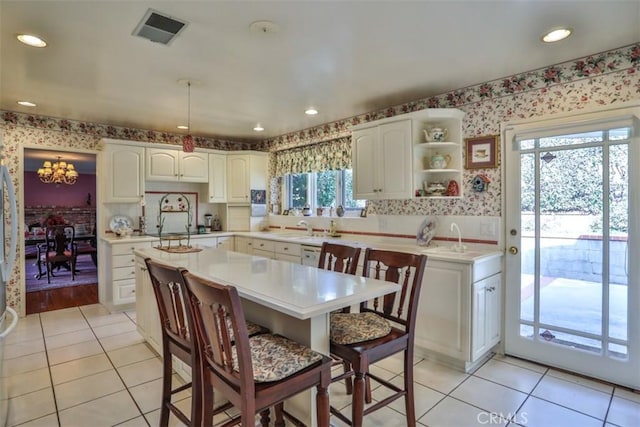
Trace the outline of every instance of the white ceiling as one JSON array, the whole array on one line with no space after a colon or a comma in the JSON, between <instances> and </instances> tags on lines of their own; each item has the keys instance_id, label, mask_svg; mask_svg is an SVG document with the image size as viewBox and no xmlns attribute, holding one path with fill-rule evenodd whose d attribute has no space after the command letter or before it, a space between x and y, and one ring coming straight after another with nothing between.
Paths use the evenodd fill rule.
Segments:
<instances>
[{"instance_id":1,"label":"white ceiling","mask_svg":"<svg viewBox=\"0 0 640 427\"><path fill-rule=\"evenodd\" d=\"M486 81L634 43L640 41L640 1L601 0L547 1L542 0L460 1L302 1L74 1L0 1L0 109L179 133L175 126L187 122L187 88L176 81L186 78L199 82L191 91L191 126L193 135L226 137L232 139L263 139ZM131 35L149 7L190 23L168 47ZM539 41L542 32L558 25L567 25L575 30L571 38L550 46ZM24 32L37 33L50 43L44 50L19 44L14 35ZM248 26L256 20L271 20L280 27L277 33L255 33ZM19 107L16 102L25 99L39 104L34 108ZM312 118L302 112L311 105L321 112ZM267 129L259 134L251 129L259 122Z\"/></svg>"}]
</instances>

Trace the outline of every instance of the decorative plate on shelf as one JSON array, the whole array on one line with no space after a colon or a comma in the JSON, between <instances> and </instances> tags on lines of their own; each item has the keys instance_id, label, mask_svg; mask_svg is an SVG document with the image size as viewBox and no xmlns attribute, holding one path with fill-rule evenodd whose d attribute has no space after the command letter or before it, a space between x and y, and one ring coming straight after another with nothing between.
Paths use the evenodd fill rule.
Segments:
<instances>
[{"instance_id":1,"label":"decorative plate on shelf","mask_svg":"<svg viewBox=\"0 0 640 427\"><path fill-rule=\"evenodd\" d=\"M110 221L109 226L112 232L116 233L120 229L128 228L129 229L133 229L133 224L132 219L124 215L114 215Z\"/></svg>"},{"instance_id":2,"label":"decorative plate on shelf","mask_svg":"<svg viewBox=\"0 0 640 427\"><path fill-rule=\"evenodd\" d=\"M417 233L417 244L420 246L427 246L435 235L437 222L435 217L427 216L420 226Z\"/></svg>"}]
</instances>

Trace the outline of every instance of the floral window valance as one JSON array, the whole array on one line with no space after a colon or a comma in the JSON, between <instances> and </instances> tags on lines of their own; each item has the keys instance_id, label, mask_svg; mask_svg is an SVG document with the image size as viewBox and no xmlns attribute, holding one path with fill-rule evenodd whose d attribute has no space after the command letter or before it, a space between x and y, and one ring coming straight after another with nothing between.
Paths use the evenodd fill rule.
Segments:
<instances>
[{"instance_id":1,"label":"floral window valance","mask_svg":"<svg viewBox=\"0 0 640 427\"><path fill-rule=\"evenodd\" d=\"M351 169L351 138L346 137L297 148L284 150L276 153L276 176L283 176L287 174L317 172L331 170Z\"/></svg>"}]
</instances>

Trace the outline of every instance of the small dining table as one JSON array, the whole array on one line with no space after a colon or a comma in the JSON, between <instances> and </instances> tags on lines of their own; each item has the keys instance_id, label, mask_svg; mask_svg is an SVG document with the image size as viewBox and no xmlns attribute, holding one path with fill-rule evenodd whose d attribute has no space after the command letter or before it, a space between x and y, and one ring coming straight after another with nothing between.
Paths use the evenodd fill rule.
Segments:
<instances>
[{"instance_id":1,"label":"small dining table","mask_svg":"<svg viewBox=\"0 0 640 427\"><path fill-rule=\"evenodd\" d=\"M134 250L135 255L142 258L150 258L158 262L175 267L181 267L200 277L222 284L235 286L242 301L246 318L270 328L272 332L282 334L326 355L330 354L330 312L397 291L400 287L395 283L325 270L310 266L218 249L210 248L191 253L170 253L153 248ZM307 425L315 425L315 401L312 397L316 391L308 391L287 401L287 407ZM156 304L154 300L144 302L136 300L136 304Z\"/></svg>"}]
</instances>

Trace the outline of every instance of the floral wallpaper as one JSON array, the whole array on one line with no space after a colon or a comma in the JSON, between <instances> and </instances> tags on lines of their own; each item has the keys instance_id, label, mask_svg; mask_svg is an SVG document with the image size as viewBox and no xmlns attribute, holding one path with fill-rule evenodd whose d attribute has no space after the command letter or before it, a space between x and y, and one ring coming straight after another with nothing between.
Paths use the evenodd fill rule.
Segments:
<instances>
[{"instance_id":1,"label":"floral wallpaper","mask_svg":"<svg viewBox=\"0 0 640 427\"><path fill-rule=\"evenodd\" d=\"M464 88L440 95L411 102L364 114L273 138L268 141L270 150L277 158L282 150L290 150L290 156L306 156L307 151L295 151L296 147L350 136L349 126L428 108L458 108L466 113L463 122L463 133L465 138L500 134L500 125L505 122L616 104L640 98L640 43L610 51ZM367 202L369 211L378 214L401 215L446 215L501 216L502 191L501 168L496 168L464 170L462 186L464 197L460 199L431 199L421 198L401 200L371 200ZM486 192L477 193L472 190L472 179L479 174L485 175L491 181ZM271 203L279 206L277 183L275 179L271 184ZM273 160L270 164L270 176L278 176L277 163ZM303 159L290 160L290 164L306 164L311 160Z\"/></svg>"},{"instance_id":2,"label":"floral wallpaper","mask_svg":"<svg viewBox=\"0 0 640 427\"><path fill-rule=\"evenodd\" d=\"M284 135L260 142L234 141L214 138L194 137L198 147L228 150L256 149L270 152L269 173L271 177L278 177L278 159L302 169L348 164L349 127L356 124L427 108L458 108L466 112L462 127L465 137L499 134L502 122L615 104L640 98L640 43L457 90L448 93L395 106ZM18 175L19 167L19 147L24 144L35 145L53 149L60 148L88 150L100 150L100 138L108 138L180 145L182 135L30 115L0 110L0 127L4 134L4 159L13 177L17 194L21 191ZM416 199L368 201L370 211L382 214L421 215L448 215L500 216L502 191L500 168L465 171L463 182L464 199ZM15 266L7 287L7 303L24 314L20 287L19 266ZM485 174L491 180L487 192L473 193L470 180L478 174ZM273 178L270 183L270 203L278 207L279 178ZM290 154L279 152L295 148ZM312 145L327 142L315 149Z\"/></svg>"}]
</instances>

